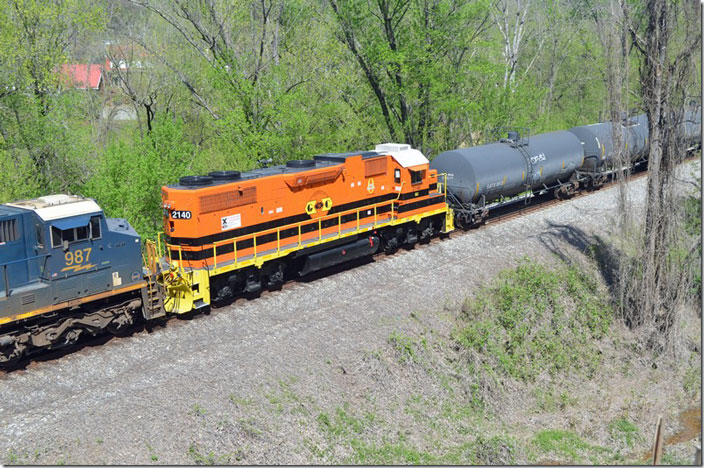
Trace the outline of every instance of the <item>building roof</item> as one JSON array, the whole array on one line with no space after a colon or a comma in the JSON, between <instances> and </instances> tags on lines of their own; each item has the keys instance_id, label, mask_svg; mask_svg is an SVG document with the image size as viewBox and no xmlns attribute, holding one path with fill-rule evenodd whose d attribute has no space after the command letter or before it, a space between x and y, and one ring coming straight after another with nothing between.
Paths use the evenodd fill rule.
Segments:
<instances>
[{"instance_id":1,"label":"building roof","mask_svg":"<svg viewBox=\"0 0 704 468\"><path fill-rule=\"evenodd\" d=\"M102 72L102 65L98 64L62 64L60 73L62 77L67 80L72 87L79 89L99 89L103 79Z\"/></svg>"}]
</instances>

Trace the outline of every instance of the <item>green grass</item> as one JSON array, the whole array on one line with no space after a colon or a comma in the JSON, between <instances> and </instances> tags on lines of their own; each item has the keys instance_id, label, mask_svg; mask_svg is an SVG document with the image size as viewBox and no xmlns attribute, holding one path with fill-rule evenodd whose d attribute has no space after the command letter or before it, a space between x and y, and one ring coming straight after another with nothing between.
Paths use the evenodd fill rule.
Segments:
<instances>
[{"instance_id":1,"label":"green grass","mask_svg":"<svg viewBox=\"0 0 704 468\"><path fill-rule=\"evenodd\" d=\"M476 440L457 445L443 446L431 451L414 447L404 440L399 440L395 442L384 442L380 444L369 443L354 439L349 443L355 453L345 463L367 465L461 465L498 465L515 463L515 443L512 439L497 436L488 438L484 438L480 436Z\"/></svg>"},{"instance_id":2,"label":"green grass","mask_svg":"<svg viewBox=\"0 0 704 468\"><path fill-rule=\"evenodd\" d=\"M546 389L540 388L536 388L533 392L536 399L537 408L543 412L547 412L550 413L563 410L577 403L576 399L570 397L568 391L562 391L558 393L556 389L551 387Z\"/></svg>"},{"instance_id":3,"label":"green grass","mask_svg":"<svg viewBox=\"0 0 704 468\"><path fill-rule=\"evenodd\" d=\"M642 440L642 436L640 435L638 427L633 424L624 418L617 418L609 423L608 429L610 434L615 440L629 448L632 448L636 442Z\"/></svg>"},{"instance_id":4,"label":"green grass","mask_svg":"<svg viewBox=\"0 0 704 468\"><path fill-rule=\"evenodd\" d=\"M241 457L234 457L230 454L217 455L213 451L209 451L206 453L202 453L200 448L194 444L190 444L187 454L193 461L195 465L223 465L230 464L233 460L233 459L238 461Z\"/></svg>"},{"instance_id":5,"label":"green grass","mask_svg":"<svg viewBox=\"0 0 704 468\"><path fill-rule=\"evenodd\" d=\"M192 406L191 410L191 414L195 415L196 416L202 416L206 415L207 412L205 408L202 407L197 403Z\"/></svg>"},{"instance_id":6,"label":"green grass","mask_svg":"<svg viewBox=\"0 0 704 468\"><path fill-rule=\"evenodd\" d=\"M366 417L362 418L354 416L350 411L349 405L346 403L341 407L336 408L334 414L330 415L326 412L321 412L316 419L319 426L323 432L335 437L348 436L355 434L361 434L365 428L365 424L374 422L375 416L371 413L367 413Z\"/></svg>"},{"instance_id":7,"label":"green grass","mask_svg":"<svg viewBox=\"0 0 704 468\"><path fill-rule=\"evenodd\" d=\"M701 391L702 383L701 367L689 367L685 372L683 381L683 385L684 389L689 396L697 397Z\"/></svg>"},{"instance_id":8,"label":"green grass","mask_svg":"<svg viewBox=\"0 0 704 468\"><path fill-rule=\"evenodd\" d=\"M424 337L420 342L420 346L414 339L399 332L395 331L390 334L387 342L394 348L398 355L401 362L413 362L415 363L419 361L418 349L421 347L427 350L427 343Z\"/></svg>"},{"instance_id":9,"label":"green grass","mask_svg":"<svg viewBox=\"0 0 704 468\"><path fill-rule=\"evenodd\" d=\"M609 329L613 314L611 307L599 291L595 280L577 268L563 265L551 269L526 259L514 269L502 272L493 284L481 290L475 299L466 302L463 308L464 318L452 335L458 344L476 355L479 369L471 368L470 372L482 370L496 379L504 375L530 382L543 371L555 374L565 371L581 370L590 373L598 367L601 358L593 342L603 337Z\"/></svg>"},{"instance_id":10,"label":"green grass","mask_svg":"<svg viewBox=\"0 0 704 468\"><path fill-rule=\"evenodd\" d=\"M546 453L559 455L568 457L569 461L574 462L581 461L580 453L586 451L591 446L574 433L569 431L555 430L544 430L537 433L534 440L535 445L541 450Z\"/></svg>"}]
</instances>

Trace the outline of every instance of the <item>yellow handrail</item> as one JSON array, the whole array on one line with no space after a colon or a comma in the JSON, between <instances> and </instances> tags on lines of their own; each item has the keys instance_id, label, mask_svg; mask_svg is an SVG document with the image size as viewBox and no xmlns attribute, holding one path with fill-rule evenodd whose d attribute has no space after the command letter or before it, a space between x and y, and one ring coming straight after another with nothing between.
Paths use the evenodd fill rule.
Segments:
<instances>
[{"instance_id":1,"label":"yellow handrail","mask_svg":"<svg viewBox=\"0 0 704 468\"><path fill-rule=\"evenodd\" d=\"M277 235L277 253L281 252L281 239L280 234L282 230L295 226L298 231L298 244L299 248L303 244L302 235L302 226L316 221L310 220L253 233L213 243L214 264L217 265L217 259L216 255L218 246L228 242L233 242L234 262L237 267L238 261L237 242L253 237L254 258L257 254L257 237L275 231ZM342 217L347 214L356 213L356 229L360 230L361 217L360 213L371 208L368 206L347 210L342 212L317 218L318 226L318 240L322 240L322 221L336 217L338 221L338 237L341 236L342 223ZM391 205L393 211L395 202L400 198L400 193L395 199L372 205L374 213L374 220L373 225L375 228L379 221L378 207L387 205ZM179 267L182 268L182 247L179 245L173 245L179 249ZM169 248L169 258L172 262L171 252ZM166 247L170 247L171 244L164 243Z\"/></svg>"},{"instance_id":2,"label":"yellow handrail","mask_svg":"<svg viewBox=\"0 0 704 468\"><path fill-rule=\"evenodd\" d=\"M181 246L178 246L179 256L179 268L181 275L183 272L183 265L182 254L182 250Z\"/></svg>"}]
</instances>

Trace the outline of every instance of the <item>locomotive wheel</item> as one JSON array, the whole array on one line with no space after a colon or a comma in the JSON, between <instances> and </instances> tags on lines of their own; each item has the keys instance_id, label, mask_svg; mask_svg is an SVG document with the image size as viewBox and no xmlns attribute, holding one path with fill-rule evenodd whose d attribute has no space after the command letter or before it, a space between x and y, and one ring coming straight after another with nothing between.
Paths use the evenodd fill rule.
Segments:
<instances>
[{"instance_id":1,"label":"locomotive wheel","mask_svg":"<svg viewBox=\"0 0 704 468\"><path fill-rule=\"evenodd\" d=\"M15 366L21 360L24 355L24 347L19 347L15 345L4 346L0 351L0 368L10 368Z\"/></svg>"},{"instance_id":2,"label":"locomotive wheel","mask_svg":"<svg viewBox=\"0 0 704 468\"><path fill-rule=\"evenodd\" d=\"M106 326L106 330L110 333L116 336L123 336L127 335L131 325L134 323L134 317L126 311L125 313L121 314L114 319Z\"/></svg>"}]
</instances>

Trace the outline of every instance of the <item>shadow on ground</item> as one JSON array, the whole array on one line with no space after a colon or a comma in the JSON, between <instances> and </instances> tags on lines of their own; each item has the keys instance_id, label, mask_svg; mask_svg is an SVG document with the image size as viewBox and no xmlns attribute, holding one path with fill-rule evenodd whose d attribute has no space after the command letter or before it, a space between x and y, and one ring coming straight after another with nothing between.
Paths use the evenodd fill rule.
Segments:
<instances>
[{"instance_id":1,"label":"shadow on ground","mask_svg":"<svg viewBox=\"0 0 704 468\"><path fill-rule=\"evenodd\" d=\"M580 259L576 258L575 251L595 262L599 273L607 285L611 289L617 285L618 281L619 260L623 255L616 248L603 240L600 236L587 233L583 230L573 226L548 222L548 228L538 236L540 242L550 251L563 261L569 264L573 264Z\"/></svg>"}]
</instances>

